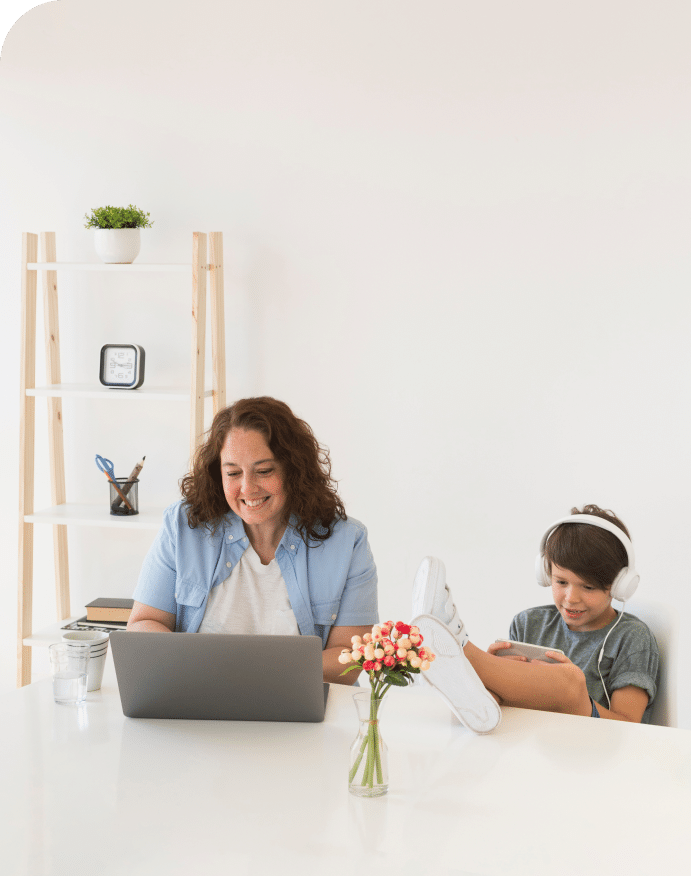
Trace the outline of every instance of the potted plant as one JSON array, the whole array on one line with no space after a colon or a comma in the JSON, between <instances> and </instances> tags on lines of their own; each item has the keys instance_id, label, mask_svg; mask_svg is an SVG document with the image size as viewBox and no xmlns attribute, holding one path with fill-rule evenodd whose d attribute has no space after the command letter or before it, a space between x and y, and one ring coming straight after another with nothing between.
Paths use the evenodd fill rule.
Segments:
<instances>
[{"instance_id":1,"label":"potted plant","mask_svg":"<svg viewBox=\"0 0 691 876\"><path fill-rule=\"evenodd\" d=\"M85 228L95 228L95 248L98 255L104 263L131 264L139 253L141 244L140 229L150 227L154 224L149 221L149 215L131 204L127 207L106 206L92 209L90 214L85 214L86 223Z\"/></svg>"}]
</instances>

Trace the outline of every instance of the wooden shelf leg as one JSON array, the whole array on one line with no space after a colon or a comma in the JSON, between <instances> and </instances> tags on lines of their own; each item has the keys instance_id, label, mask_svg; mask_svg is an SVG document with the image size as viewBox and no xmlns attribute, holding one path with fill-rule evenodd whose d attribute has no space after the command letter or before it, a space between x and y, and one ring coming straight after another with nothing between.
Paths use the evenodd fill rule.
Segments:
<instances>
[{"instance_id":1,"label":"wooden shelf leg","mask_svg":"<svg viewBox=\"0 0 691 876\"><path fill-rule=\"evenodd\" d=\"M211 334L213 382L213 415L226 406L226 382L224 292L223 232L210 232L209 237L210 247L209 260Z\"/></svg>"},{"instance_id":2,"label":"wooden shelf leg","mask_svg":"<svg viewBox=\"0 0 691 876\"><path fill-rule=\"evenodd\" d=\"M204 434L204 389L206 314L207 262L207 234L200 232L193 232L193 274L192 297L192 340L191 363L191 382L190 455L191 459Z\"/></svg>"},{"instance_id":3,"label":"wooden shelf leg","mask_svg":"<svg viewBox=\"0 0 691 876\"><path fill-rule=\"evenodd\" d=\"M17 687L31 683L31 648L23 645L24 638L30 636L32 631L33 562L33 524L24 522L25 515L33 513L34 489L35 398L26 394L26 390L35 388L36 295L37 275L35 270L29 271L26 265L37 261L37 235L24 232L22 246L22 263L21 280L22 284L21 325L20 394L19 519L17 678Z\"/></svg>"},{"instance_id":4,"label":"wooden shelf leg","mask_svg":"<svg viewBox=\"0 0 691 876\"><path fill-rule=\"evenodd\" d=\"M43 271L44 314L47 384L61 384L57 280L57 271ZM62 400L57 398L48 398L48 430L52 504L57 505L66 503ZM67 526L55 525L53 533L57 620L61 620L70 616L69 576ZM53 263L57 261L55 232L42 232L41 237L42 261Z\"/></svg>"}]
</instances>

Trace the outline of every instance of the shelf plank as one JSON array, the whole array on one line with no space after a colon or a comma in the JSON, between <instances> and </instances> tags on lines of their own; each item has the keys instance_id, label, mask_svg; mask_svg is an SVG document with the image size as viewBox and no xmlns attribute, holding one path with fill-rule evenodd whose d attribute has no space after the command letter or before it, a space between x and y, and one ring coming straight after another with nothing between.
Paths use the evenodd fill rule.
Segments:
<instances>
[{"instance_id":1,"label":"shelf plank","mask_svg":"<svg viewBox=\"0 0 691 876\"><path fill-rule=\"evenodd\" d=\"M31 262L26 265L28 270L62 270L85 271L100 271L131 272L145 271L164 272L189 272L192 267L191 263L185 264L165 264L143 263L121 264L93 263L49 262Z\"/></svg>"},{"instance_id":2,"label":"shelf plank","mask_svg":"<svg viewBox=\"0 0 691 876\"><path fill-rule=\"evenodd\" d=\"M30 647L36 646L47 647L51 644L61 641L64 627L69 624L84 616L85 610L82 614L55 622L39 631L34 632L23 639L23 645Z\"/></svg>"},{"instance_id":3,"label":"shelf plank","mask_svg":"<svg viewBox=\"0 0 691 876\"><path fill-rule=\"evenodd\" d=\"M164 506L149 508L131 517L113 515L109 513L107 503L97 505L92 504L66 503L46 508L24 516L24 522L40 524L89 526L96 527L113 527L123 529L158 530L161 525Z\"/></svg>"},{"instance_id":4,"label":"shelf plank","mask_svg":"<svg viewBox=\"0 0 691 876\"><path fill-rule=\"evenodd\" d=\"M137 398L149 401L161 400L170 401L190 401L190 388L182 386L160 387L144 387L134 390L115 389L95 384L54 384L45 386L36 387L26 390L26 396L56 397L109 398ZM213 396L213 389L206 389L203 394L206 398Z\"/></svg>"}]
</instances>

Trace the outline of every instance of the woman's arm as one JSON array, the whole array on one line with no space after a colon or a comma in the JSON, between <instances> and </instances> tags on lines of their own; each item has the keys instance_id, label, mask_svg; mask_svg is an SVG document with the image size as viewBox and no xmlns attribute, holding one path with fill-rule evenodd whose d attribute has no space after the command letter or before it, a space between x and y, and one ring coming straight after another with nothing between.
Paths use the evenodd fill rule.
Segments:
<instances>
[{"instance_id":1,"label":"woman's arm","mask_svg":"<svg viewBox=\"0 0 691 876\"><path fill-rule=\"evenodd\" d=\"M158 609L139 602L135 601L128 621L127 628L128 631L173 632L175 628L175 622L176 618L175 614Z\"/></svg>"},{"instance_id":2,"label":"woman's arm","mask_svg":"<svg viewBox=\"0 0 691 876\"><path fill-rule=\"evenodd\" d=\"M340 675L346 667L338 661L338 657L343 649L352 647L351 638L356 635L362 636L371 632L371 626L343 626L331 628L323 654L323 674L324 682L335 683L346 685L353 685L359 676L359 672L353 671L344 676Z\"/></svg>"}]
</instances>

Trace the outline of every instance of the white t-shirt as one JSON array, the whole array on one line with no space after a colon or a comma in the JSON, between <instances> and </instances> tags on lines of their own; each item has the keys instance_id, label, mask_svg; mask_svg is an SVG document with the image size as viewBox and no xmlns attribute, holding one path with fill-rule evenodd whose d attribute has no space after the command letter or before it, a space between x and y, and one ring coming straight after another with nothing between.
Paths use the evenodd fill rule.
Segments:
<instances>
[{"instance_id":1,"label":"white t-shirt","mask_svg":"<svg viewBox=\"0 0 691 876\"><path fill-rule=\"evenodd\" d=\"M257 553L250 544L227 579L210 591L204 617L197 632L204 633L287 635L299 635L298 624L290 603L286 586L276 559L272 559L268 565L263 565Z\"/></svg>"}]
</instances>

